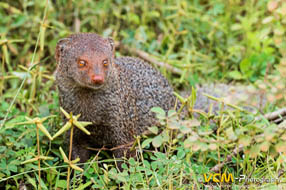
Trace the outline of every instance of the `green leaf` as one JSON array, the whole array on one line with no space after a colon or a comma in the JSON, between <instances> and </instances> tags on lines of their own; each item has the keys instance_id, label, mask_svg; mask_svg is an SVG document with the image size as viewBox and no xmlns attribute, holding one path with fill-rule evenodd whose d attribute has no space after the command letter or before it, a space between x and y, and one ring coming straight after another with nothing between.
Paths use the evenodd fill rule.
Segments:
<instances>
[{"instance_id":1,"label":"green leaf","mask_svg":"<svg viewBox=\"0 0 286 190\"><path fill-rule=\"evenodd\" d=\"M199 140L199 136L197 135L191 135L193 136L189 136L184 142L184 146L187 148L188 148L197 141Z\"/></svg>"},{"instance_id":2,"label":"green leaf","mask_svg":"<svg viewBox=\"0 0 286 190\"><path fill-rule=\"evenodd\" d=\"M57 184L59 188L61 188L66 189L67 185L67 184L66 180L59 180Z\"/></svg>"},{"instance_id":3,"label":"green leaf","mask_svg":"<svg viewBox=\"0 0 286 190\"><path fill-rule=\"evenodd\" d=\"M250 145L252 138L249 136L244 135L240 137L239 140L239 144L241 144L245 147L249 145Z\"/></svg>"},{"instance_id":4,"label":"green leaf","mask_svg":"<svg viewBox=\"0 0 286 190\"><path fill-rule=\"evenodd\" d=\"M151 164L151 166L152 170L156 170L158 167L158 163L155 161L154 160Z\"/></svg>"},{"instance_id":5,"label":"green leaf","mask_svg":"<svg viewBox=\"0 0 286 190\"><path fill-rule=\"evenodd\" d=\"M161 146L163 142L163 139L161 135L156 136L154 139L153 137L152 144L153 146L157 148Z\"/></svg>"},{"instance_id":6,"label":"green leaf","mask_svg":"<svg viewBox=\"0 0 286 190\"><path fill-rule=\"evenodd\" d=\"M161 134L163 142L168 142L169 138L169 135L167 131L165 129L164 132L163 130Z\"/></svg>"},{"instance_id":7,"label":"green leaf","mask_svg":"<svg viewBox=\"0 0 286 190\"><path fill-rule=\"evenodd\" d=\"M74 120L73 119L73 124L82 131L88 135L90 135L90 132L86 129L84 127L81 123L81 122Z\"/></svg>"},{"instance_id":8,"label":"green leaf","mask_svg":"<svg viewBox=\"0 0 286 190\"><path fill-rule=\"evenodd\" d=\"M35 188L33 189L37 189L37 184L35 179L30 177L30 176L26 174L25 177L26 175L27 181Z\"/></svg>"},{"instance_id":9,"label":"green leaf","mask_svg":"<svg viewBox=\"0 0 286 190\"><path fill-rule=\"evenodd\" d=\"M190 105L189 105L192 109L194 107L196 100L197 96L197 92L195 88L192 86L192 89L190 97L187 99L189 99Z\"/></svg>"},{"instance_id":10,"label":"green leaf","mask_svg":"<svg viewBox=\"0 0 286 190\"><path fill-rule=\"evenodd\" d=\"M244 78L239 71L232 71L228 73L228 76L233 79L239 80L244 79Z\"/></svg>"},{"instance_id":11,"label":"green leaf","mask_svg":"<svg viewBox=\"0 0 286 190\"><path fill-rule=\"evenodd\" d=\"M70 122L67 122L56 134L51 138L54 139L65 132L66 131L70 129L72 125L71 124Z\"/></svg>"},{"instance_id":12,"label":"green leaf","mask_svg":"<svg viewBox=\"0 0 286 190\"><path fill-rule=\"evenodd\" d=\"M185 98L183 97L179 94L175 92L172 93L179 99L179 100L182 104L186 102Z\"/></svg>"},{"instance_id":13,"label":"green leaf","mask_svg":"<svg viewBox=\"0 0 286 190\"><path fill-rule=\"evenodd\" d=\"M229 128L225 130L227 131L225 131L228 138L232 140L236 140L237 138L237 137L234 132L232 128L232 127Z\"/></svg>"},{"instance_id":14,"label":"green leaf","mask_svg":"<svg viewBox=\"0 0 286 190\"><path fill-rule=\"evenodd\" d=\"M283 152L285 153L286 151L286 142L279 142L279 143L275 145L275 147L276 151L280 153Z\"/></svg>"},{"instance_id":15,"label":"green leaf","mask_svg":"<svg viewBox=\"0 0 286 190\"><path fill-rule=\"evenodd\" d=\"M92 184L92 181L90 181L84 184L82 184L77 188L75 189L77 190L83 190L88 189L86 188Z\"/></svg>"},{"instance_id":16,"label":"green leaf","mask_svg":"<svg viewBox=\"0 0 286 190\"><path fill-rule=\"evenodd\" d=\"M134 158L130 158L129 160L129 164L132 166L135 166L136 164L136 162Z\"/></svg>"},{"instance_id":17,"label":"green leaf","mask_svg":"<svg viewBox=\"0 0 286 190\"><path fill-rule=\"evenodd\" d=\"M165 117L165 112L162 108L158 107L154 107L150 110L155 113L163 116L164 115Z\"/></svg>"},{"instance_id":18,"label":"green leaf","mask_svg":"<svg viewBox=\"0 0 286 190\"><path fill-rule=\"evenodd\" d=\"M210 145L209 143L208 148L213 151L217 149L218 145L217 147L217 144L213 143L211 144Z\"/></svg>"},{"instance_id":19,"label":"green leaf","mask_svg":"<svg viewBox=\"0 0 286 190\"><path fill-rule=\"evenodd\" d=\"M141 146L142 148L143 149L148 146L149 146L149 145L152 141L154 139L151 138L149 138L143 141Z\"/></svg>"},{"instance_id":20,"label":"green leaf","mask_svg":"<svg viewBox=\"0 0 286 190\"><path fill-rule=\"evenodd\" d=\"M266 152L269 150L270 144L269 142L265 141L264 142L260 144L260 149L261 151Z\"/></svg>"},{"instance_id":21,"label":"green leaf","mask_svg":"<svg viewBox=\"0 0 286 190\"><path fill-rule=\"evenodd\" d=\"M75 170L82 172L85 171L83 169L79 167L74 164L70 163L70 167L74 169Z\"/></svg>"},{"instance_id":22,"label":"green leaf","mask_svg":"<svg viewBox=\"0 0 286 190\"><path fill-rule=\"evenodd\" d=\"M20 164L23 164L31 163L37 161L38 161L38 157L34 158L33 158L25 161Z\"/></svg>"},{"instance_id":23,"label":"green leaf","mask_svg":"<svg viewBox=\"0 0 286 190\"><path fill-rule=\"evenodd\" d=\"M153 127L149 127L148 130L154 134L157 135L158 133L158 127L154 126Z\"/></svg>"},{"instance_id":24,"label":"green leaf","mask_svg":"<svg viewBox=\"0 0 286 190\"><path fill-rule=\"evenodd\" d=\"M40 123L38 125L37 123L37 127L49 138L52 142L53 139L48 131L44 126L44 125Z\"/></svg>"},{"instance_id":25,"label":"green leaf","mask_svg":"<svg viewBox=\"0 0 286 190\"><path fill-rule=\"evenodd\" d=\"M92 122L80 121L79 121L82 126L85 127L92 124Z\"/></svg>"},{"instance_id":26,"label":"green leaf","mask_svg":"<svg viewBox=\"0 0 286 190\"><path fill-rule=\"evenodd\" d=\"M179 151L178 149L177 155L178 159L183 159L185 156L185 151L181 149Z\"/></svg>"},{"instance_id":27,"label":"green leaf","mask_svg":"<svg viewBox=\"0 0 286 190\"><path fill-rule=\"evenodd\" d=\"M61 112L64 114L67 119L70 119L70 114L68 114L61 106L60 108Z\"/></svg>"},{"instance_id":28,"label":"green leaf","mask_svg":"<svg viewBox=\"0 0 286 190\"><path fill-rule=\"evenodd\" d=\"M240 64L240 68L241 72L247 76L248 78L251 74L251 63L249 59L247 58L246 58L242 60Z\"/></svg>"},{"instance_id":29,"label":"green leaf","mask_svg":"<svg viewBox=\"0 0 286 190\"><path fill-rule=\"evenodd\" d=\"M140 23L140 19L138 15L131 12L129 12L128 14L128 18L127 16L129 22L131 22L137 25L138 24Z\"/></svg>"},{"instance_id":30,"label":"green leaf","mask_svg":"<svg viewBox=\"0 0 286 190\"><path fill-rule=\"evenodd\" d=\"M42 160L53 160L54 158L53 157L45 156L40 156L38 157Z\"/></svg>"},{"instance_id":31,"label":"green leaf","mask_svg":"<svg viewBox=\"0 0 286 190\"><path fill-rule=\"evenodd\" d=\"M172 117L176 116L176 111L174 110L169 110L167 115L168 115L169 118Z\"/></svg>"},{"instance_id":32,"label":"green leaf","mask_svg":"<svg viewBox=\"0 0 286 190\"><path fill-rule=\"evenodd\" d=\"M249 153L250 157L254 158L257 157L258 153L259 155L260 149L258 145L255 145L250 148L250 152Z\"/></svg>"},{"instance_id":33,"label":"green leaf","mask_svg":"<svg viewBox=\"0 0 286 190\"><path fill-rule=\"evenodd\" d=\"M13 172L17 172L17 166L12 164L9 164L8 166L8 170L12 171Z\"/></svg>"},{"instance_id":34,"label":"green leaf","mask_svg":"<svg viewBox=\"0 0 286 190\"><path fill-rule=\"evenodd\" d=\"M28 21L28 17L27 16L23 14L19 14L19 16L18 14L14 20L14 22L12 22L11 27L15 27L14 28L18 27L22 25L26 22L27 19Z\"/></svg>"},{"instance_id":35,"label":"green leaf","mask_svg":"<svg viewBox=\"0 0 286 190\"><path fill-rule=\"evenodd\" d=\"M0 146L0 153L4 152L7 148L5 147L7 146Z\"/></svg>"},{"instance_id":36,"label":"green leaf","mask_svg":"<svg viewBox=\"0 0 286 190\"><path fill-rule=\"evenodd\" d=\"M269 141L273 139L275 135L275 131L276 129L274 125L270 125L272 126L269 126L265 129L264 134L266 140Z\"/></svg>"},{"instance_id":37,"label":"green leaf","mask_svg":"<svg viewBox=\"0 0 286 190\"><path fill-rule=\"evenodd\" d=\"M74 164L80 161L80 158L78 156L76 159L71 161L72 164Z\"/></svg>"},{"instance_id":38,"label":"green leaf","mask_svg":"<svg viewBox=\"0 0 286 190\"><path fill-rule=\"evenodd\" d=\"M171 120L169 123L168 128L171 129L178 129L182 126L181 125L179 122Z\"/></svg>"},{"instance_id":39,"label":"green leaf","mask_svg":"<svg viewBox=\"0 0 286 190\"><path fill-rule=\"evenodd\" d=\"M117 180L119 180L121 182L126 182L128 180L126 178L120 175L117 175Z\"/></svg>"},{"instance_id":40,"label":"green leaf","mask_svg":"<svg viewBox=\"0 0 286 190\"><path fill-rule=\"evenodd\" d=\"M69 161L66 155L62 149L61 146L59 149L61 154L64 161L64 162L68 163Z\"/></svg>"}]
</instances>

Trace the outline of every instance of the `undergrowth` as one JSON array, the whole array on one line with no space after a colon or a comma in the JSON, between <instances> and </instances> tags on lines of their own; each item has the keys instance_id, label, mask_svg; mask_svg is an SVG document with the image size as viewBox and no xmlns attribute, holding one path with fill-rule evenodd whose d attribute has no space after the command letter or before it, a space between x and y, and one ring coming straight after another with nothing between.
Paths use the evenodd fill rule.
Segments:
<instances>
[{"instance_id":1,"label":"undergrowth","mask_svg":"<svg viewBox=\"0 0 286 190\"><path fill-rule=\"evenodd\" d=\"M286 40L285 36L286 14L286 3L282 0L243 1L239 0L225 1L221 0L189 1L185 0L177 1L158 0L154 1L109 0L103 1L74 1L68 0L52 1L46 0L4 1L0 2L0 44L1 48L0 95L0 188L15 189L25 186L31 189L39 189L39 181L41 181L41 189L65 189L67 185L67 170L69 165L64 163L64 157L59 149L63 143L62 136L51 140L42 132L38 133L34 125L23 124L27 116L32 119L49 117L42 124L53 136L65 124L61 121L57 91L54 84L53 73L56 67L54 56L55 47L58 40L74 32L95 32L105 36L111 36L115 41L146 52L156 59L181 70L181 74L174 74L164 67L155 66L166 76L177 91L208 82L219 82L235 84L252 85L267 94L268 102L264 109L255 113L227 108L222 100L218 114L201 112L194 115L194 93L188 99L184 99L191 115L184 120L178 118L177 113L170 110L167 114L159 108L153 109L162 125L149 127L150 135L137 137L134 146L137 152L137 158L123 159L122 171L118 170L117 160L106 150L95 151L94 156L85 164L74 164L82 167L83 171L71 171L70 187L76 189L189 189L209 186L226 189L257 188L274 189L285 184L285 156L286 148L285 121L277 124L268 121L260 115L285 106L286 70ZM24 162L40 155L53 159L40 159L41 179L39 180L38 162ZM116 56L126 55L137 56L127 49L118 46ZM223 174L234 177L222 182Z\"/></svg>"}]
</instances>

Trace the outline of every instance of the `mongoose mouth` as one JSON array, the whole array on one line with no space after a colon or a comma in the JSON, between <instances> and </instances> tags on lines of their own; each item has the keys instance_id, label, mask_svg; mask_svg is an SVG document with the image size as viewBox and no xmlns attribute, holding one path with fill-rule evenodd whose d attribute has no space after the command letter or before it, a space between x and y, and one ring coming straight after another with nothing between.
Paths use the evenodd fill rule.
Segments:
<instances>
[{"instance_id":1,"label":"mongoose mouth","mask_svg":"<svg viewBox=\"0 0 286 190\"><path fill-rule=\"evenodd\" d=\"M106 83L99 83L93 84L95 83L91 84L84 84L78 81L76 81L79 85L80 86L83 88L87 88L95 90L101 89L104 85Z\"/></svg>"},{"instance_id":2,"label":"mongoose mouth","mask_svg":"<svg viewBox=\"0 0 286 190\"><path fill-rule=\"evenodd\" d=\"M104 83L100 84L96 84L90 85L86 85L86 87L91 89L96 90L103 88L104 84Z\"/></svg>"}]
</instances>

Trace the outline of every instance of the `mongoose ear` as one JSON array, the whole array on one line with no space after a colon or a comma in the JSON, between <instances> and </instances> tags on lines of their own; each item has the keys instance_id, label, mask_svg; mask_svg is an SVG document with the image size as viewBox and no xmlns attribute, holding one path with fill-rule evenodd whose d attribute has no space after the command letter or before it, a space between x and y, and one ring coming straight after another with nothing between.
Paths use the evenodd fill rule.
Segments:
<instances>
[{"instance_id":1,"label":"mongoose ear","mask_svg":"<svg viewBox=\"0 0 286 190\"><path fill-rule=\"evenodd\" d=\"M108 37L108 41L110 45L113 57L114 57L115 49L115 47L113 39L110 37Z\"/></svg>"},{"instance_id":2,"label":"mongoose ear","mask_svg":"<svg viewBox=\"0 0 286 190\"><path fill-rule=\"evenodd\" d=\"M62 38L64 39L60 39L57 43L55 55L56 61L59 63L60 58L62 55L64 51L64 50L67 46L67 42L71 40L68 38Z\"/></svg>"}]
</instances>

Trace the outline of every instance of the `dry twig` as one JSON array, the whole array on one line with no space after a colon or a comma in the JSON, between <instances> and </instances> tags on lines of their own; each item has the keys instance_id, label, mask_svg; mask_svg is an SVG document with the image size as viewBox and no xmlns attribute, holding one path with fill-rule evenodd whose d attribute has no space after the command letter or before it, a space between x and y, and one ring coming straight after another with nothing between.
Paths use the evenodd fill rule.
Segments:
<instances>
[{"instance_id":1,"label":"dry twig","mask_svg":"<svg viewBox=\"0 0 286 190\"><path fill-rule=\"evenodd\" d=\"M277 110L273 112L265 114L263 117L267 119L269 121L273 121L275 123L281 123L279 122L283 121L283 117L286 116L286 108L282 108L282 109ZM259 117L256 117L255 120L260 120L263 118Z\"/></svg>"},{"instance_id":2,"label":"dry twig","mask_svg":"<svg viewBox=\"0 0 286 190\"><path fill-rule=\"evenodd\" d=\"M146 61L158 66L166 68L167 70L172 72L173 73L181 75L183 72L183 71L168 64L164 62L161 62L154 58L149 54L141 50L136 49L131 47L129 47L121 43L118 42L114 44L117 47L121 47L127 51L133 54L135 54Z\"/></svg>"},{"instance_id":3,"label":"dry twig","mask_svg":"<svg viewBox=\"0 0 286 190\"><path fill-rule=\"evenodd\" d=\"M280 109L276 111L269 113L265 114L264 117L268 120L270 121L278 119L282 117L286 116L286 108L281 108L283 109Z\"/></svg>"}]
</instances>

